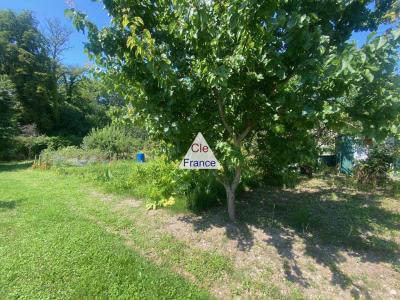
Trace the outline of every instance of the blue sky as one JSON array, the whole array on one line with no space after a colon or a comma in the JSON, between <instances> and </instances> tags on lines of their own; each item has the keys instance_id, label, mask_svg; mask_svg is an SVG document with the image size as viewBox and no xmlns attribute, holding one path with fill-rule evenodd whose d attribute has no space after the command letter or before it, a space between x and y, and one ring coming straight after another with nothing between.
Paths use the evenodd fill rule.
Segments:
<instances>
[{"instance_id":1,"label":"blue sky","mask_svg":"<svg viewBox=\"0 0 400 300\"><path fill-rule=\"evenodd\" d=\"M77 9L87 14L90 20L100 27L108 25L110 21L110 19L101 2L95 2L91 0L0 0L0 9L10 9L17 12L20 12L24 10L32 10L40 23L42 29L45 25L46 18L58 18L68 27L73 28L71 21L64 16L64 10L72 5ZM90 62L87 56L84 52L84 42L87 40L84 34L73 29L73 33L71 37L71 49L66 52L63 59L64 64L71 65L84 65ZM354 33L352 39L356 40L358 46L364 45L368 33L364 32ZM382 25L378 30L378 33L382 33L387 27Z\"/></svg>"},{"instance_id":2,"label":"blue sky","mask_svg":"<svg viewBox=\"0 0 400 300\"><path fill-rule=\"evenodd\" d=\"M51 18L58 18L64 25L73 29L73 32L70 43L71 49L64 54L63 63L69 65L84 65L90 62L83 50L86 39L85 35L81 32L77 32L69 19L64 16L64 10L72 5L77 9L86 13L91 21L100 27L108 25L110 21L110 19L103 7L102 3L96 2L89 0L9 0L0 0L0 9L10 9L17 12L20 12L24 10L32 10L40 23L40 27L42 30L45 26L46 19Z\"/></svg>"}]
</instances>

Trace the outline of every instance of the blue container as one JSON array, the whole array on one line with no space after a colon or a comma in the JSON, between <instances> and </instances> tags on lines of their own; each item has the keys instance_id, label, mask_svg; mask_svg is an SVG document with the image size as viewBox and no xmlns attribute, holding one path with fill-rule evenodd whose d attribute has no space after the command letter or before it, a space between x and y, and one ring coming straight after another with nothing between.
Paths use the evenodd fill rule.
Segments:
<instances>
[{"instance_id":1,"label":"blue container","mask_svg":"<svg viewBox=\"0 0 400 300\"><path fill-rule=\"evenodd\" d=\"M137 153L136 158L138 163L139 162L144 163L145 161L145 154L143 153Z\"/></svg>"}]
</instances>

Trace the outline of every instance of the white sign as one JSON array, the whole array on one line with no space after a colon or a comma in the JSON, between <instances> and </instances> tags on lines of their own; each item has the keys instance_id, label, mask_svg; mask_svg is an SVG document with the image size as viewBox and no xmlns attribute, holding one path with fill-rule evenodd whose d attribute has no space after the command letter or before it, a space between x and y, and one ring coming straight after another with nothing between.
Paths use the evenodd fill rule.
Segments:
<instances>
[{"instance_id":1,"label":"white sign","mask_svg":"<svg viewBox=\"0 0 400 300\"><path fill-rule=\"evenodd\" d=\"M194 140L185 156L181 162L179 167L182 169L219 169L220 165L206 141L202 134L199 132Z\"/></svg>"}]
</instances>

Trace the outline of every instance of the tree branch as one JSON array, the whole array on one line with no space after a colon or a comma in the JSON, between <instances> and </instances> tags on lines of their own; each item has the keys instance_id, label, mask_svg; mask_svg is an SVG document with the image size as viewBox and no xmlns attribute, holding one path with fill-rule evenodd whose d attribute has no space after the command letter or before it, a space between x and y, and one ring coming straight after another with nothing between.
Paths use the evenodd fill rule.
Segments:
<instances>
[{"instance_id":1,"label":"tree branch","mask_svg":"<svg viewBox=\"0 0 400 300\"><path fill-rule=\"evenodd\" d=\"M228 123L226 120L223 103L222 102L218 95L214 95L216 96L216 100L218 105L219 114L221 118L223 124L225 128L229 133L229 134L234 135L233 129L232 128Z\"/></svg>"},{"instance_id":2,"label":"tree branch","mask_svg":"<svg viewBox=\"0 0 400 300\"><path fill-rule=\"evenodd\" d=\"M246 137L249 133L252 128L252 124L248 125L245 129L240 135L235 138L235 145L239 147L242 142Z\"/></svg>"}]
</instances>

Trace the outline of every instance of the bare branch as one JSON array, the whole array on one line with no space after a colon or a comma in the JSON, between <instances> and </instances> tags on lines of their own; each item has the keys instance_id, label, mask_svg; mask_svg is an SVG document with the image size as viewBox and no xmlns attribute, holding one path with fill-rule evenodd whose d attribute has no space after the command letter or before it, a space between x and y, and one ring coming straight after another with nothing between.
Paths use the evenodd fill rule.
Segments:
<instances>
[{"instance_id":1,"label":"bare branch","mask_svg":"<svg viewBox=\"0 0 400 300\"><path fill-rule=\"evenodd\" d=\"M52 59L58 63L61 59L62 54L67 50L71 48L69 43L70 37L73 31L72 29L62 25L61 21L58 19L47 19L46 33L49 51Z\"/></svg>"}]
</instances>

